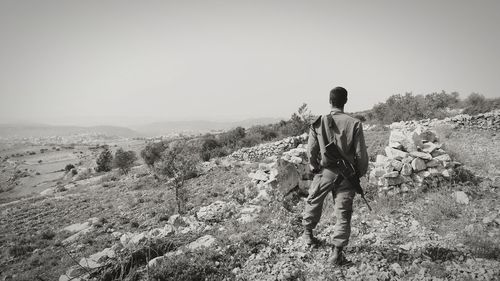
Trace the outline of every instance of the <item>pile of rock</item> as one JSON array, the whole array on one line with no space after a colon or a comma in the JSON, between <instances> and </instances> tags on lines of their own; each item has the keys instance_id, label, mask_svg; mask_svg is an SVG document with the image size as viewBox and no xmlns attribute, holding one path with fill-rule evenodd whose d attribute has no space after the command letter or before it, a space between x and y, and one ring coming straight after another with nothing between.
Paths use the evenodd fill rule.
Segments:
<instances>
[{"instance_id":1,"label":"pile of rock","mask_svg":"<svg viewBox=\"0 0 500 281\"><path fill-rule=\"evenodd\" d=\"M371 163L371 170L369 174L369 183L379 186L379 192L385 193L389 195L396 194L402 192L407 192L415 188L422 187L424 184L449 180L456 166L460 165L460 163L452 161L451 157L441 147L434 132L421 125L413 126L405 126L400 123L395 123L391 125L391 132L389 140L389 145L385 149L386 155L377 155L376 161Z\"/></svg>"},{"instance_id":2,"label":"pile of rock","mask_svg":"<svg viewBox=\"0 0 500 281\"><path fill-rule=\"evenodd\" d=\"M244 161L257 161L269 157L283 153L285 151L295 148L300 144L305 142L308 137L307 133L302 135L289 137L272 143L266 143L258 145L253 147L243 148L229 155L229 157L235 160Z\"/></svg>"}]
</instances>

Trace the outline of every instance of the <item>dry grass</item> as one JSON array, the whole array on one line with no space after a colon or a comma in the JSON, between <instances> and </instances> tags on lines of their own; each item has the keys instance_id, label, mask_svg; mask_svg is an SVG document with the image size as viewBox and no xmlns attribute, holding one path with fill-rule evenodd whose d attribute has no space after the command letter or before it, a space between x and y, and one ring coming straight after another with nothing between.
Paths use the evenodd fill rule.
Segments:
<instances>
[{"instance_id":1,"label":"dry grass","mask_svg":"<svg viewBox=\"0 0 500 281\"><path fill-rule=\"evenodd\" d=\"M385 153L384 149L388 144L390 132L388 128L382 127L377 130L372 130L364 132L366 145L367 145L368 153L370 161L375 161L377 155L379 154L384 155Z\"/></svg>"},{"instance_id":2,"label":"dry grass","mask_svg":"<svg viewBox=\"0 0 500 281\"><path fill-rule=\"evenodd\" d=\"M498 149L500 146L500 135L494 132L489 131L458 129L453 129L448 126L441 126L436 128L436 132L442 143L444 144L443 149L449 153L453 158L471 169L476 173L482 176L500 176L500 150Z\"/></svg>"}]
</instances>

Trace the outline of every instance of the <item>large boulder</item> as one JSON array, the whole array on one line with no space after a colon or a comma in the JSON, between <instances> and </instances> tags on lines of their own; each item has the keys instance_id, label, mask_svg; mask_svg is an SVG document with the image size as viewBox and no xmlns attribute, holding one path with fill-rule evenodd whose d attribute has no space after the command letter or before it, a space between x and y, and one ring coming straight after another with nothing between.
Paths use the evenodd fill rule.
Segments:
<instances>
[{"instance_id":1,"label":"large boulder","mask_svg":"<svg viewBox=\"0 0 500 281\"><path fill-rule=\"evenodd\" d=\"M277 177L278 185L278 189L281 194L284 195L288 194L290 191L299 186L299 183L302 177L299 173L297 168L295 164L282 160L278 160L278 173Z\"/></svg>"},{"instance_id":2,"label":"large boulder","mask_svg":"<svg viewBox=\"0 0 500 281\"><path fill-rule=\"evenodd\" d=\"M405 129L407 128L395 128L391 131L389 139L389 145L391 148L398 149L398 150L403 149L408 152L417 150L417 146L414 139L415 134L412 132Z\"/></svg>"}]
</instances>

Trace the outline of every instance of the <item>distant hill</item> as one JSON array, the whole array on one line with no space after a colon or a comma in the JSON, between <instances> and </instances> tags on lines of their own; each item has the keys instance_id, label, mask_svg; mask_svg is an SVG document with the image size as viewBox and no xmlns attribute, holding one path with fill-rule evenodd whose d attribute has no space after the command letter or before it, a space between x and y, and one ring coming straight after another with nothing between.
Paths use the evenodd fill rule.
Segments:
<instances>
[{"instance_id":1,"label":"distant hill","mask_svg":"<svg viewBox=\"0 0 500 281\"><path fill-rule=\"evenodd\" d=\"M76 126L54 126L42 124L0 124L0 137L7 138L43 137L58 136L67 136L79 134L100 134L109 136L132 137L138 136L138 133L126 127L110 126L94 126L90 127Z\"/></svg>"},{"instance_id":2,"label":"distant hill","mask_svg":"<svg viewBox=\"0 0 500 281\"><path fill-rule=\"evenodd\" d=\"M233 122L219 122L202 120L188 121L176 121L156 122L133 127L134 130L144 135L152 136L159 135L164 135L181 132L191 132L204 133L216 130L228 130L239 126L246 128L257 125L264 125L278 122L282 119L276 118L258 118L254 119L249 119Z\"/></svg>"},{"instance_id":3,"label":"distant hill","mask_svg":"<svg viewBox=\"0 0 500 281\"><path fill-rule=\"evenodd\" d=\"M264 125L279 122L279 118L257 118L255 119L250 119L234 122L220 122L200 120L194 121L178 121L156 122L143 125L134 126L133 129L117 126L92 126L88 127L82 126L57 126L42 124L0 124L0 138L14 138L37 137L64 136L68 136L80 134L100 134L108 136L130 137L147 136L155 136L186 132L199 133L204 133L212 131L225 130L231 129L240 126L246 128L257 125Z\"/></svg>"}]
</instances>

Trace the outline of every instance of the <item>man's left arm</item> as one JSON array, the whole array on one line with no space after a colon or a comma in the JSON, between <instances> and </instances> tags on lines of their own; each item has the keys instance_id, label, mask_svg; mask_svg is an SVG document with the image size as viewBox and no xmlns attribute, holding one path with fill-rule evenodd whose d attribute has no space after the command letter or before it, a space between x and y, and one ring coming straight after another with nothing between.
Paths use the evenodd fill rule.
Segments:
<instances>
[{"instance_id":1,"label":"man's left arm","mask_svg":"<svg viewBox=\"0 0 500 281\"><path fill-rule=\"evenodd\" d=\"M366 144L365 145L365 141L362 124L360 122L356 124L354 134L355 156L355 160L357 171L360 177L367 173L369 161Z\"/></svg>"}]
</instances>

